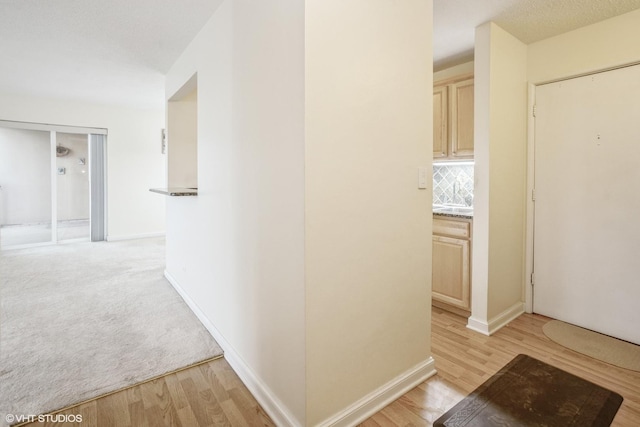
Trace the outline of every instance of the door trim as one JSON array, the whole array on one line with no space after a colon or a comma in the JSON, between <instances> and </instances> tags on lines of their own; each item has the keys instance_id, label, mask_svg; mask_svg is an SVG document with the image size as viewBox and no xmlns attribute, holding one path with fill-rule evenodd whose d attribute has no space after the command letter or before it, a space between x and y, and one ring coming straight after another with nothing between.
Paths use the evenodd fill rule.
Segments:
<instances>
[{"instance_id":1,"label":"door trim","mask_svg":"<svg viewBox=\"0 0 640 427\"><path fill-rule=\"evenodd\" d=\"M107 135L107 129L103 128L82 127L65 125L25 122L6 120L0 120L0 127L29 130L38 130L43 131L68 133L91 134L98 134Z\"/></svg>"},{"instance_id":2,"label":"door trim","mask_svg":"<svg viewBox=\"0 0 640 427\"><path fill-rule=\"evenodd\" d=\"M528 83L528 105L527 154L527 199L526 204L525 257L525 303L524 308L527 313L533 313L533 285L532 281L534 268L534 247L535 205L533 198L535 179L535 118L534 113L536 89L536 85Z\"/></svg>"}]
</instances>

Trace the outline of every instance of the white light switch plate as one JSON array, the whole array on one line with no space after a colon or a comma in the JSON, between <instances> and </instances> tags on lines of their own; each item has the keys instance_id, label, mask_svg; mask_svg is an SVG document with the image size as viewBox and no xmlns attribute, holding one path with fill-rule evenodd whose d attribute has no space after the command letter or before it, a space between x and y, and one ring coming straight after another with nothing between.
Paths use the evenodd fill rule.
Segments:
<instances>
[{"instance_id":1,"label":"white light switch plate","mask_svg":"<svg viewBox=\"0 0 640 427\"><path fill-rule=\"evenodd\" d=\"M421 189L426 189L427 187L427 168L423 167L420 167L418 171L418 188Z\"/></svg>"}]
</instances>

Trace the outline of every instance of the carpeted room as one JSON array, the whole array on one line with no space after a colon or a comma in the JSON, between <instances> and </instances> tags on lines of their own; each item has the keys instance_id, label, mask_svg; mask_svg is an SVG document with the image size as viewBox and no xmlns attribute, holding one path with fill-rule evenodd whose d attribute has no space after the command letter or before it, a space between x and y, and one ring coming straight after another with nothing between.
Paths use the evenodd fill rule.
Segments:
<instances>
[{"instance_id":1,"label":"carpeted room","mask_svg":"<svg viewBox=\"0 0 640 427\"><path fill-rule=\"evenodd\" d=\"M206 331L163 277L163 239L156 238L121 242L80 243L3 252L0 258L0 275L5 285L1 291L2 306L0 322L0 364L3 368L0 386L0 402L12 401L12 405L0 407L3 419L7 413L38 414L65 407L131 384L216 356L220 352ZM518 354L524 353L592 381L622 392L625 398L614 425L634 425L638 395L632 391L640 373L590 358L555 343L545 336L544 328L552 322L541 316L525 315L491 337L484 337L466 328L463 318L440 310L433 310L433 350L440 373L367 420L363 425L401 425L405 422L428 426ZM180 403L173 391L192 381L188 374L179 372L130 390L145 397L144 402L154 401L145 396L164 396ZM212 367L204 365L195 376L197 390L204 390L208 378L216 378ZM134 409L124 409L121 403L102 415L114 420L128 420ZM90 421L91 403L68 409L63 414L85 414ZM214 382L224 385L234 373L228 365ZM206 426L207 415L195 412L192 421ZM268 415L252 421L269 424ZM241 425L253 425L241 416ZM9 355L11 348L21 350Z\"/></svg>"},{"instance_id":2,"label":"carpeted room","mask_svg":"<svg viewBox=\"0 0 640 427\"><path fill-rule=\"evenodd\" d=\"M155 238L116 242L91 242L6 251L0 256L0 277L2 277L0 331L0 409L3 423L7 414L44 414L88 400L185 367L222 356L221 349L163 276L164 262L164 238Z\"/></svg>"}]
</instances>

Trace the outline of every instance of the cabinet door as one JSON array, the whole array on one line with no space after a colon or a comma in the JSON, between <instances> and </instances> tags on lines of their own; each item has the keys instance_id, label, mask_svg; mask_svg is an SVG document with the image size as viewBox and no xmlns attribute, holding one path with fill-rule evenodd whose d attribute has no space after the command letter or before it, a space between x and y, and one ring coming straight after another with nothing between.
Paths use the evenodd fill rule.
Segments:
<instances>
[{"instance_id":1,"label":"cabinet door","mask_svg":"<svg viewBox=\"0 0 640 427\"><path fill-rule=\"evenodd\" d=\"M433 158L440 158L447 157L448 153L447 147L448 141L448 90L447 86L440 86L438 87L434 87L433 100Z\"/></svg>"},{"instance_id":2,"label":"cabinet door","mask_svg":"<svg viewBox=\"0 0 640 427\"><path fill-rule=\"evenodd\" d=\"M451 117L451 157L460 158L468 158L473 157L474 151L474 80L470 79L459 82L450 85L451 95L450 115Z\"/></svg>"},{"instance_id":3,"label":"cabinet door","mask_svg":"<svg viewBox=\"0 0 640 427\"><path fill-rule=\"evenodd\" d=\"M432 298L443 302L466 310L470 310L470 263L469 240L458 239L442 236L433 235L433 242L432 292Z\"/></svg>"}]
</instances>

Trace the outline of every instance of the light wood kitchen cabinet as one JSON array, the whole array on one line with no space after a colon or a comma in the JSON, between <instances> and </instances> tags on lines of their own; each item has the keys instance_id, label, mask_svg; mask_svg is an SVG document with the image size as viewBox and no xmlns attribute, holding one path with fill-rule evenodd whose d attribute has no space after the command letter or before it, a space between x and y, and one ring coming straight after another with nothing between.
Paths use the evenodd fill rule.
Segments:
<instances>
[{"instance_id":1,"label":"light wood kitchen cabinet","mask_svg":"<svg viewBox=\"0 0 640 427\"><path fill-rule=\"evenodd\" d=\"M470 242L471 236L471 221L463 219L433 218L433 251L432 284L432 296L434 303L438 301L466 311L470 311L471 280L470 276L471 270Z\"/></svg>"},{"instance_id":2,"label":"light wood kitchen cabinet","mask_svg":"<svg viewBox=\"0 0 640 427\"><path fill-rule=\"evenodd\" d=\"M474 148L474 78L467 78L460 80L454 80L434 85L433 100L433 153L434 159L444 160L451 159L466 159L473 158Z\"/></svg>"},{"instance_id":3,"label":"light wood kitchen cabinet","mask_svg":"<svg viewBox=\"0 0 640 427\"><path fill-rule=\"evenodd\" d=\"M433 100L433 158L442 158L447 157L448 153L448 88L445 84L445 86L434 87Z\"/></svg>"}]
</instances>

